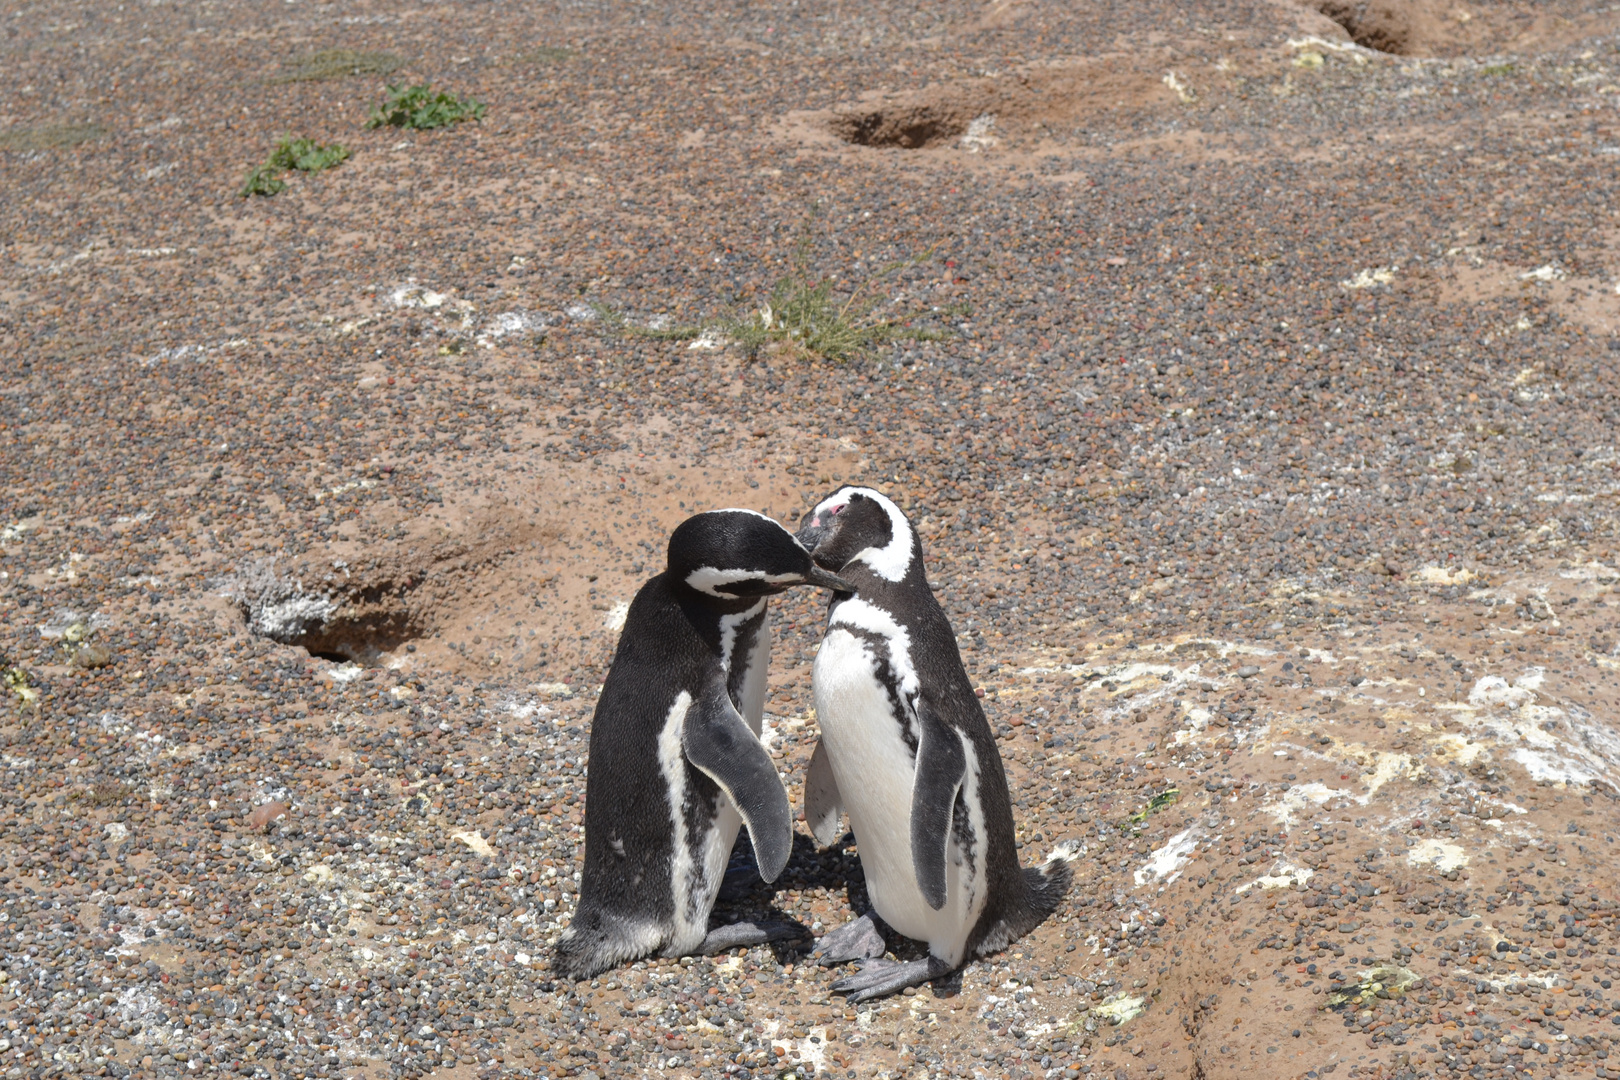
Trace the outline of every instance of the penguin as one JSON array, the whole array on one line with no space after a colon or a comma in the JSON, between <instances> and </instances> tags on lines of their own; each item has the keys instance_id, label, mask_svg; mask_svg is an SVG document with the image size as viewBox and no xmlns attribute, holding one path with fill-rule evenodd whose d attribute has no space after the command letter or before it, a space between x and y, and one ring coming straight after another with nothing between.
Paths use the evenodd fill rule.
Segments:
<instances>
[{"instance_id":1,"label":"penguin","mask_svg":"<svg viewBox=\"0 0 1620 1080\"><path fill-rule=\"evenodd\" d=\"M821 566L850 581L854 590L834 592L825 633L812 669L812 690L820 733L804 782L804 817L823 847L836 840L840 815L846 813L857 844L872 912L822 937L814 951L823 965L863 960L860 972L832 986L855 1002L881 997L953 972L973 958L1000 951L1045 920L1067 893L1071 876L1066 861L1055 859L1036 869L1019 866L1008 786L995 739L963 666L953 630L927 583L921 542L904 513L887 496L868 488L843 486L805 515L796 536ZM929 956L907 963L885 960L879 919L900 934L927 943Z\"/></svg>"},{"instance_id":2,"label":"penguin","mask_svg":"<svg viewBox=\"0 0 1620 1080\"><path fill-rule=\"evenodd\" d=\"M709 931L708 919L740 826L746 826L761 876L769 883L781 873L791 853L792 829L788 798L768 753L759 741L770 645L766 598L798 584L849 590L850 584L820 568L782 525L754 511L731 509L697 514L676 527L668 543L666 569L642 585L631 605L593 716L588 753L584 858L577 911L556 946L553 969L576 980L658 951L665 956L704 954L796 935L796 929L779 924L739 923Z\"/></svg>"}]
</instances>

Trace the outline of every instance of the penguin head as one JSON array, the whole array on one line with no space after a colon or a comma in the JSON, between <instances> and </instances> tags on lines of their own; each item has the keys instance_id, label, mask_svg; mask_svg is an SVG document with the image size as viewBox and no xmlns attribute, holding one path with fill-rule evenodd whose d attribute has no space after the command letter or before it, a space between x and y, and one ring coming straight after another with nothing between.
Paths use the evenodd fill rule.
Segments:
<instances>
[{"instance_id":1,"label":"penguin head","mask_svg":"<svg viewBox=\"0 0 1620 1080\"><path fill-rule=\"evenodd\" d=\"M687 519L673 531L668 544L668 575L698 593L726 601L777 594L795 585L811 584L843 591L853 591L853 586L816 565L805 548L778 522L751 510L727 509L702 513Z\"/></svg>"},{"instance_id":2,"label":"penguin head","mask_svg":"<svg viewBox=\"0 0 1620 1080\"><path fill-rule=\"evenodd\" d=\"M820 566L839 572L856 562L863 563L880 577L892 582L903 581L915 560L916 537L905 514L888 497L873 489L846 485L824 499L802 519L796 537Z\"/></svg>"}]
</instances>

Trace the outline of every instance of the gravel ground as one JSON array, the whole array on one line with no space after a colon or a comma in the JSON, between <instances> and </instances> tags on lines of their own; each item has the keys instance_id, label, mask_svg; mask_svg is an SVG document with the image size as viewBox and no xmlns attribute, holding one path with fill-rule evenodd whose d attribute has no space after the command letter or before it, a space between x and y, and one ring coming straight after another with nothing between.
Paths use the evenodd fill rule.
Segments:
<instances>
[{"instance_id":1,"label":"gravel ground","mask_svg":"<svg viewBox=\"0 0 1620 1080\"><path fill-rule=\"evenodd\" d=\"M0 110L0 641L7 697L0 725L0 1075L887 1077L1620 1077L1615 834L1620 831L1616 368L1620 363L1620 12L1600 3L1327 5L1344 23L1284 3L893 5L252 5L10 5L0 45L11 89ZM1005 750L1026 864L1061 848L1078 858L1070 901L1014 949L919 993L849 1008L798 944L709 959L637 963L586 984L558 984L545 961L575 894L588 721L626 603L689 511L744 504L788 520L844 480L880 485L909 509ZM796 262L932 332L840 363L645 333L755 310ZM816 731L807 704L819 600L780 600L768 736L795 799ZM783 880L721 904L830 928L864 908L854 841L820 853L805 833ZM484 122L422 133L362 128L386 80L425 81L488 103ZM267 199L232 194L286 133L349 146L352 159ZM394 74L283 82L300 56L335 47L397 55Z\"/></svg>"}]
</instances>

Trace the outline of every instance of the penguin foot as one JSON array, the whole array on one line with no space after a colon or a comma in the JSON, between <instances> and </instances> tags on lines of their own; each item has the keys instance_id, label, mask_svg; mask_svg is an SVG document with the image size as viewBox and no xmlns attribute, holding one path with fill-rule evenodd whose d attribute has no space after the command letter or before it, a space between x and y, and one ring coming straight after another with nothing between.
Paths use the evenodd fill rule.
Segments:
<instances>
[{"instance_id":1,"label":"penguin foot","mask_svg":"<svg viewBox=\"0 0 1620 1080\"><path fill-rule=\"evenodd\" d=\"M823 966L832 966L854 960L869 960L882 957L886 948L883 936L871 913L849 922L818 939L813 948L812 957Z\"/></svg>"},{"instance_id":2,"label":"penguin foot","mask_svg":"<svg viewBox=\"0 0 1620 1080\"><path fill-rule=\"evenodd\" d=\"M719 927L709 932L697 948L693 951L694 955L714 955L739 947L749 947L774 941L794 939L803 935L803 928L785 923L763 921L759 922L743 921Z\"/></svg>"},{"instance_id":3,"label":"penguin foot","mask_svg":"<svg viewBox=\"0 0 1620 1080\"><path fill-rule=\"evenodd\" d=\"M953 969L948 963L936 957L930 956L920 960L905 962L875 959L864 962L859 973L836 983L831 987L833 992L845 994L849 1002L854 1003L887 996L950 973Z\"/></svg>"}]
</instances>

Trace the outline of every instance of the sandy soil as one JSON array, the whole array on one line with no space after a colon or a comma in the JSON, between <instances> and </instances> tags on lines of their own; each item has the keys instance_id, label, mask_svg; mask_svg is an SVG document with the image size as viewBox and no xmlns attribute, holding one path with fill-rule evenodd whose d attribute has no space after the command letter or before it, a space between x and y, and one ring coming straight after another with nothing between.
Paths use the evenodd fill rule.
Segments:
<instances>
[{"instance_id":1,"label":"sandy soil","mask_svg":"<svg viewBox=\"0 0 1620 1080\"><path fill-rule=\"evenodd\" d=\"M12 91L0 105L0 665L7 671L0 731L0 1072L5 1075L490 1076L1616 1077L1620 616L1615 377L1620 360L1620 11L1603 3L1062 5L1040 2L682 7L220 3L12 4L0 42ZM1004 749L1026 863L1067 851L1077 882L1061 912L1013 948L919 993L851 1008L798 944L703 960L648 960L582 985L558 984L545 965L577 892L587 725L626 604L688 512L742 504L789 521L842 481L879 485L908 508ZM645 332L752 311L797 260L942 337L897 343L843 364ZM768 737L795 800L816 731L807 696L821 601L799 594L778 602ZM768 911L818 933L863 909L858 850L817 851L806 832L782 881L725 898L719 916ZM362 127L388 79L469 93L490 106L484 122L423 133ZM233 194L284 133L344 143L355 156L268 199ZM284 82L300 56L335 47L396 54L394 74Z\"/></svg>"}]
</instances>

